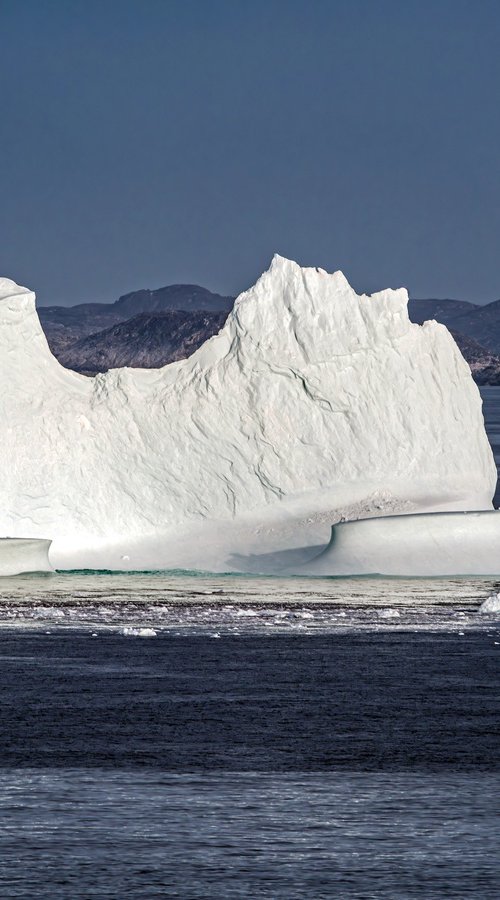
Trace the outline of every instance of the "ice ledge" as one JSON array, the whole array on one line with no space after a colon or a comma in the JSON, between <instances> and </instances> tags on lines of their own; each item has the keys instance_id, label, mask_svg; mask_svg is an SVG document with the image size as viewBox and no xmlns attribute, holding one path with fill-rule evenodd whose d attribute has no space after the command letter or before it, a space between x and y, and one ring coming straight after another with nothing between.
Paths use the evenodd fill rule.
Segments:
<instances>
[{"instance_id":1,"label":"ice ledge","mask_svg":"<svg viewBox=\"0 0 500 900\"><path fill-rule=\"evenodd\" d=\"M329 576L380 575L408 577L471 576L500 575L500 511L494 510L481 511L429 513L389 516L342 523L333 527L330 543L324 551L300 570L301 574Z\"/></svg>"},{"instance_id":2,"label":"ice ledge","mask_svg":"<svg viewBox=\"0 0 500 900\"><path fill-rule=\"evenodd\" d=\"M11 576L26 573L52 572L53 570L48 557L51 540L24 538L0 538L0 576Z\"/></svg>"}]
</instances>

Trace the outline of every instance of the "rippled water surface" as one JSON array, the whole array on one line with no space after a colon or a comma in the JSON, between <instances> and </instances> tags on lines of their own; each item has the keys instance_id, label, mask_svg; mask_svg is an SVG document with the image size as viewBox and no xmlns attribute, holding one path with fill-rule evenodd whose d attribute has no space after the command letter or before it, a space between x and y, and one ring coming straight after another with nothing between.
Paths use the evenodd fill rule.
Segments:
<instances>
[{"instance_id":1,"label":"rippled water surface","mask_svg":"<svg viewBox=\"0 0 500 900\"><path fill-rule=\"evenodd\" d=\"M497 898L500 893L498 853L500 613L481 613L480 603L500 586L492 579L292 579L196 575L185 573L123 574L76 573L3 579L0 584L0 894L9 898L207 897L332 898Z\"/></svg>"},{"instance_id":2,"label":"rippled water surface","mask_svg":"<svg viewBox=\"0 0 500 900\"><path fill-rule=\"evenodd\" d=\"M150 773L64 771L43 773L37 770L0 776L0 798L5 816L0 838L0 880L8 897L126 898L174 897L390 898L498 898L498 835L492 827L498 782L494 776L338 775L218 775L193 776Z\"/></svg>"}]
</instances>

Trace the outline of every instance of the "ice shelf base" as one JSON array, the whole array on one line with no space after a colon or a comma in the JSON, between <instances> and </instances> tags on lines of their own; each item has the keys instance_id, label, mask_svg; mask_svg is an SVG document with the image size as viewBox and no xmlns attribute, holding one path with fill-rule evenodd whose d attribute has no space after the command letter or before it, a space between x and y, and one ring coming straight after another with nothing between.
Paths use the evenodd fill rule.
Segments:
<instances>
[{"instance_id":1,"label":"ice shelf base","mask_svg":"<svg viewBox=\"0 0 500 900\"><path fill-rule=\"evenodd\" d=\"M53 572L49 559L49 551L51 544L51 540L22 538L0 538L0 576L10 576L24 573L47 572Z\"/></svg>"},{"instance_id":2,"label":"ice shelf base","mask_svg":"<svg viewBox=\"0 0 500 900\"><path fill-rule=\"evenodd\" d=\"M425 576L500 575L500 510L487 511L436 513L394 516L366 519L333 525L330 543L321 554L301 569L304 574L329 576L360 575Z\"/></svg>"}]
</instances>

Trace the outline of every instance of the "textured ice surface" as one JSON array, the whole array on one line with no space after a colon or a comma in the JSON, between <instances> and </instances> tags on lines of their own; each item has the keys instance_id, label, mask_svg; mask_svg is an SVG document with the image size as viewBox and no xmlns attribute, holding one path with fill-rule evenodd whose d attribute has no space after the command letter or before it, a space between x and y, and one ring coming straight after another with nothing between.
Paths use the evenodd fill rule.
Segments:
<instances>
[{"instance_id":1,"label":"textured ice surface","mask_svg":"<svg viewBox=\"0 0 500 900\"><path fill-rule=\"evenodd\" d=\"M62 368L50 353L35 311L34 294L6 279L0 281L0 534L53 538L52 561L56 567L129 568L195 568L219 571L274 571L307 561L328 542L331 524L340 519L409 511L490 508L496 480L495 466L484 429L479 394L467 366L446 328L432 321L422 326L409 323L406 290L388 290L369 296L357 296L341 273L329 274L276 257L269 270L238 300L223 330L187 360L156 370L115 370L89 379Z\"/></svg>"}]
</instances>

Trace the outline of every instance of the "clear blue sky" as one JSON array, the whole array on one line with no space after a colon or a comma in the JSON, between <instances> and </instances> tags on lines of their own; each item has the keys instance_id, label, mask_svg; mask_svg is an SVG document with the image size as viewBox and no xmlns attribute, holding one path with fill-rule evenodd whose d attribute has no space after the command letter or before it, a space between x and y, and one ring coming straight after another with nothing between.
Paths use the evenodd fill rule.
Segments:
<instances>
[{"instance_id":1,"label":"clear blue sky","mask_svg":"<svg viewBox=\"0 0 500 900\"><path fill-rule=\"evenodd\" d=\"M41 303L73 303L85 300L112 300L125 291L177 282L197 282L224 293L235 293L251 284L277 251L306 265L341 268L359 291L406 284L414 296L459 297L483 302L500 296L500 2L494 0L126 0L0 0L0 272L36 289Z\"/></svg>"}]
</instances>

